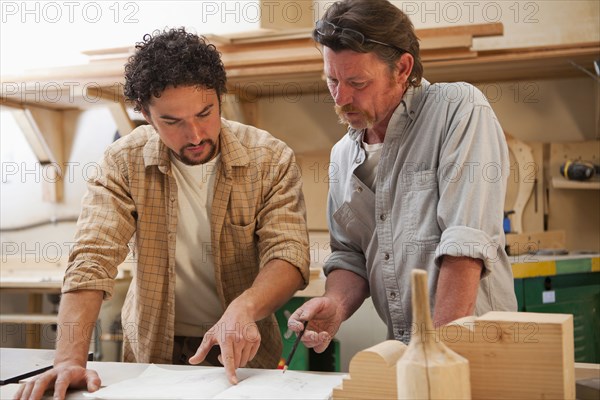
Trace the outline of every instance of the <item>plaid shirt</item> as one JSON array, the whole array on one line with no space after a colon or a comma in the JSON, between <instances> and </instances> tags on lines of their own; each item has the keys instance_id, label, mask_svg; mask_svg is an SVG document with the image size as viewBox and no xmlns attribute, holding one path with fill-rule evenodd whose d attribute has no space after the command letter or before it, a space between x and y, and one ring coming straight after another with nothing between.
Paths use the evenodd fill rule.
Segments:
<instances>
[{"instance_id":1,"label":"plaid shirt","mask_svg":"<svg viewBox=\"0 0 600 400\"><path fill-rule=\"evenodd\" d=\"M129 251L128 244L134 236L137 260L134 277L123 305L124 361L171 364L174 336L175 298L175 249L178 217L191 218L177 215L177 185L171 170L169 151L151 126L142 126L108 147L101 162L101 173L89 182L78 224L78 229L63 284L63 293L83 289L104 290L106 300L112 296L118 266L124 261ZM224 309L245 290L251 286L261 267L273 259L285 260L299 269L307 285L309 273L309 255L305 205L301 187L300 172L291 149L264 131L223 119L220 138L221 160L217 169L211 220L211 250L214 257L217 292ZM275 368L281 356L282 342L276 318L272 315L258 323L262 338L259 352L249 367ZM198 249L198 257L202 256L203 249Z\"/></svg>"}]
</instances>

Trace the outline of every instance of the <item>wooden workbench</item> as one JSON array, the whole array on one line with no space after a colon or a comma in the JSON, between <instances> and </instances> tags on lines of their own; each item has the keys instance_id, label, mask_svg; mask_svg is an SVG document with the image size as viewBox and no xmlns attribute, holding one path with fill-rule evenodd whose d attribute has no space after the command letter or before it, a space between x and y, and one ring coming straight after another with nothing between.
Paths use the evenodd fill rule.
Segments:
<instances>
[{"instance_id":1,"label":"wooden workbench","mask_svg":"<svg viewBox=\"0 0 600 400\"><path fill-rule=\"evenodd\" d=\"M111 362L89 362L88 367L97 371L102 381L103 386L113 384L128 379L136 377L146 369L149 364L142 364ZM596 364L591 364L575 363L575 377L577 382L586 382L592 379L596 379L600 378L600 365ZM18 383L0 386L0 399L6 399L13 398L19 387ZM70 391L67 396L67 400L82 400L87 399L84 395L85 391ZM182 370L197 368L215 368L213 367L181 366L160 365L162 367L171 369ZM21 350L21 352L31 352L31 357L24 354L19 355L19 358L38 358L39 350ZM0 361L0 368L3 368L12 363L16 362L16 360L3 357ZM52 398L50 396L45 398Z\"/></svg>"}]
</instances>

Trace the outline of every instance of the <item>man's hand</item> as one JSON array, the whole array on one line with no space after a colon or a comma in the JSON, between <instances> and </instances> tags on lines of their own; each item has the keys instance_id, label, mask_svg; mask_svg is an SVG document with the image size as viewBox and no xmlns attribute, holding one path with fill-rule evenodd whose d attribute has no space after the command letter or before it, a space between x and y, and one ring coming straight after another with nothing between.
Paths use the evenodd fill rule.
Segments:
<instances>
[{"instance_id":1,"label":"man's hand","mask_svg":"<svg viewBox=\"0 0 600 400\"><path fill-rule=\"evenodd\" d=\"M307 330L301 339L307 348L312 348L318 353L323 352L339 329L341 323L350 317L360 306L369 295L368 281L351 271L338 269L329 273L327 277L325 294L321 297L314 298L306 302L291 315L288 321L288 327L297 333L303 330L303 321L308 321Z\"/></svg>"},{"instance_id":2,"label":"man's hand","mask_svg":"<svg viewBox=\"0 0 600 400\"><path fill-rule=\"evenodd\" d=\"M310 300L305 303L292 314L288 321L288 328L297 333L303 331L303 321L309 321L307 329L301 340L307 348L312 348L318 353L323 352L328 346L330 342L339 329L343 319L341 311L338 304L328 297L318 297Z\"/></svg>"},{"instance_id":3,"label":"man's hand","mask_svg":"<svg viewBox=\"0 0 600 400\"><path fill-rule=\"evenodd\" d=\"M231 384L235 384L239 383L235 372L237 368L244 367L254 358L260 346L261 337L258 327L253 319L249 317L250 313L232 303L217 323L204 335L203 340L194 356L189 359L189 364L197 364L203 362L211 348L216 345L220 346L221 353L218 360L224 365L226 374Z\"/></svg>"},{"instance_id":4,"label":"man's hand","mask_svg":"<svg viewBox=\"0 0 600 400\"><path fill-rule=\"evenodd\" d=\"M46 390L54 387L54 392L53 399L58 400L64 399L68 388L72 388L85 389L90 392L94 392L100 388L101 382L99 377L96 371L88 369L76 364L63 363L35 377L21 386L13 399L24 399L37 400L42 398Z\"/></svg>"},{"instance_id":5,"label":"man's hand","mask_svg":"<svg viewBox=\"0 0 600 400\"><path fill-rule=\"evenodd\" d=\"M58 328L64 332L68 330L70 334L62 334L57 340L54 367L24 384L15 395L15 399L41 399L45 391L54 387L54 399L64 399L67 389L70 388L86 389L91 392L98 390L100 386L100 380L96 372L85 368L87 359L92 330L86 328L95 324L98 316L104 292L100 290L80 290L75 292L63 293L58 316Z\"/></svg>"}]
</instances>

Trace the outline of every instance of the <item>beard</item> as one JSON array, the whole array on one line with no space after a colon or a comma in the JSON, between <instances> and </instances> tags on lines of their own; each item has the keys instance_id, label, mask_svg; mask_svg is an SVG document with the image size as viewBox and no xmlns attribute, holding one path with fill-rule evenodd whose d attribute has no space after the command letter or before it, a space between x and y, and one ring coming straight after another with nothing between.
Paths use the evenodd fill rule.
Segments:
<instances>
[{"instance_id":1,"label":"beard","mask_svg":"<svg viewBox=\"0 0 600 400\"><path fill-rule=\"evenodd\" d=\"M338 120L340 124L347 125L355 129L359 129L372 128L374 124L374 117L368 113L364 111L347 104L348 105L341 106L335 105L335 111L338 116ZM351 121L344 115L349 112L355 113L359 114L358 118Z\"/></svg>"},{"instance_id":2,"label":"beard","mask_svg":"<svg viewBox=\"0 0 600 400\"><path fill-rule=\"evenodd\" d=\"M210 139L205 139L196 145L207 145L206 154L200 158L193 158L185 154L187 148L197 146L193 144L185 145L179 152L175 154L178 159L185 164L191 166L199 165L204 164L208 162L216 155L217 149L215 142Z\"/></svg>"}]
</instances>

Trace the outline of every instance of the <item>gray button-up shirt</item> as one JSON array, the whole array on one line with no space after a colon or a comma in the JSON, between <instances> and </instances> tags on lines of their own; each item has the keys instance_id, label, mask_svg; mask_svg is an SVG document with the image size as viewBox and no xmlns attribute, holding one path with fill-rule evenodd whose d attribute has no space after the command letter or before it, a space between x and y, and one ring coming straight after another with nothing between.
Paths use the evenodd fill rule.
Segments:
<instances>
[{"instance_id":1,"label":"gray button-up shirt","mask_svg":"<svg viewBox=\"0 0 600 400\"><path fill-rule=\"evenodd\" d=\"M353 173L366 157L361 145L363 131L350 130L334 147L331 154L330 183L328 213L332 253L324 265L326 275L334 269L345 269L356 273L368 280L372 298L378 313L388 327L388 337L408 342L410 338L412 315L411 308L410 273L414 268L428 271L431 306L435 306L435 295L442 255L466 256L483 260L485 268L480 284L475 310L477 316L491 310L513 311L517 309L511 266L504 248L503 211L509 168L508 150L502 129L491 107L481 92L467 83L431 84L424 79L420 87L408 89L389 122L379 163L375 193Z\"/></svg>"}]
</instances>

